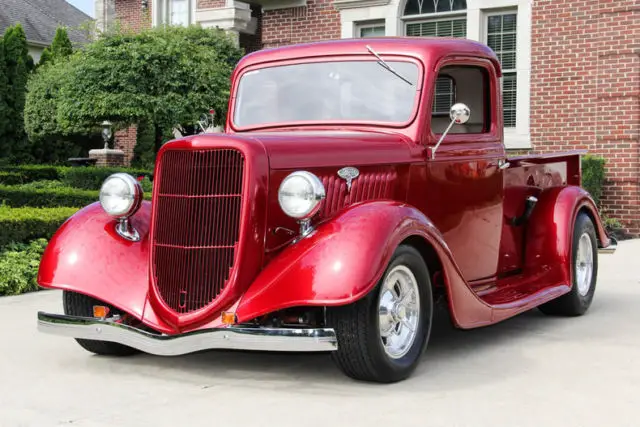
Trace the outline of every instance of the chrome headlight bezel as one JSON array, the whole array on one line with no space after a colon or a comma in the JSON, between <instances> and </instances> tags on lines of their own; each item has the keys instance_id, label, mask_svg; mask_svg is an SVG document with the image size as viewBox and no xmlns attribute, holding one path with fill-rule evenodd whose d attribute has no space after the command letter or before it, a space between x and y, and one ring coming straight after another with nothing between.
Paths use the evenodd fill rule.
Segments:
<instances>
[{"instance_id":1,"label":"chrome headlight bezel","mask_svg":"<svg viewBox=\"0 0 640 427\"><path fill-rule=\"evenodd\" d=\"M99 198L100 203L104 211L109 215L117 219L125 219L133 215L140 208L143 198L144 193L141 184L132 176L126 173L115 173L105 179L100 189ZM114 181L111 180L119 180L124 183L125 192L120 195L121 198L127 201L126 205L121 209L109 212L107 202L106 204L107 197L112 197L113 195L109 194L109 184Z\"/></svg>"},{"instance_id":2,"label":"chrome headlight bezel","mask_svg":"<svg viewBox=\"0 0 640 427\"><path fill-rule=\"evenodd\" d=\"M314 216L320 209L323 201L326 196L326 192L322 181L313 173L306 171L295 171L284 178L279 187L278 194L278 203L285 214L298 220L305 220ZM295 197L295 195L286 195L287 187L295 184L295 181L302 182L301 180L305 181L311 191L309 193L311 197L306 199L309 206L306 209L297 211L292 209L287 204L285 197Z\"/></svg>"}]
</instances>

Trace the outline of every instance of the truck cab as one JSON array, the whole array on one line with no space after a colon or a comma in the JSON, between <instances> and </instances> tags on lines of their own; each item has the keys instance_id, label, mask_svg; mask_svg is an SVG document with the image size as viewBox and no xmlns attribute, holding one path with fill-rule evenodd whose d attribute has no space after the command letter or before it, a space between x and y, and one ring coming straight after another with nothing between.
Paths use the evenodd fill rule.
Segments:
<instances>
[{"instance_id":1,"label":"truck cab","mask_svg":"<svg viewBox=\"0 0 640 427\"><path fill-rule=\"evenodd\" d=\"M615 251L616 242L606 234L592 198L581 186L580 151L510 157L505 149L499 60L486 45L463 39L389 37L319 42L264 50L245 56L234 69L225 132L190 136L165 143L156 157L152 201L143 200L141 186L128 174L113 175L104 182L99 201L80 210L60 228L45 251L38 278L40 286L63 290L64 314L37 313L41 331L72 337L92 353L174 355L219 348L284 351L327 351L344 374L359 380L394 383L411 375L428 345L435 303L444 303L456 328L467 329L490 325L536 307L548 314L574 316L586 313L595 292L598 253Z\"/></svg>"}]
</instances>

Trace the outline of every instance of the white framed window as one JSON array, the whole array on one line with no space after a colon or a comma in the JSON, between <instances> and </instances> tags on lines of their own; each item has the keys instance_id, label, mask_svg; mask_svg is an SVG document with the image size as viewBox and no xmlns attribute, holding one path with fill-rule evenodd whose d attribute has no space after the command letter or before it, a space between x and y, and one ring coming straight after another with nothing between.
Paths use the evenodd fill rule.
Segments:
<instances>
[{"instance_id":1,"label":"white framed window","mask_svg":"<svg viewBox=\"0 0 640 427\"><path fill-rule=\"evenodd\" d=\"M466 38L484 43L493 49L500 60L503 73L502 84L505 142L507 148L531 148L529 125L530 103L531 0L406 0L397 11L400 24L395 35L422 37L455 37ZM445 99L450 99L450 86L443 81L436 85L435 99L440 102L435 111L444 110Z\"/></svg>"},{"instance_id":2,"label":"white framed window","mask_svg":"<svg viewBox=\"0 0 640 427\"><path fill-rule=\"evenodd\" d=\"M356 28L357 37L361 38L372 37L381 37L385 36L386 30L384 21L373 21L375 22L357 23Z\"/></svg>"},{"instance_id":3,"label":"white framed window","mask_svg":"<svg viewBox=\"0 0 640 427\"><path fill-rule=\"evenodd\" d=\"M187 26L194 23L196 4L196 0L159 0L154 1L153 16L153 25L176 25Z\"/></svg>"},{"instance_id":4,"label":"white framed window","mask_svg":"<svg viewBox=\"0 0 640 427\"><path fill-rule=\"evenodd\" d=\"M515 128L517 121L517 75L516 58L517 36L517 12L513 11L508 12L503 12L486 14L485 35L485 42L496 54L501 64L503 74L502 81L503 112L504 128Z\"/></svg>"}]
</instances>

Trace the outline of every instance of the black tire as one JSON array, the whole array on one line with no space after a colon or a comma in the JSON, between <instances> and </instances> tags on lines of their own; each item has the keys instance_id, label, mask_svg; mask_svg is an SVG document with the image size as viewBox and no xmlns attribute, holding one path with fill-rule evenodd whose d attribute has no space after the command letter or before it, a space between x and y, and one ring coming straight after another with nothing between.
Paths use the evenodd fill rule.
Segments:
<instances>
[{"instance_id":1,"label":"black tire","mask_svg":"<svg viewBox=\"0 0 640 427\"><path fill-rule=\"evenodd\" d=\"M598 265L598 251L596 234L594 224L588 215L584 213L578 213L573 231L572 244L571 269L572 275L572 288L570 292L544 304L539 307L540 311L548 315L561 316L579 316L585 314L589 308L592 302L596 288ZM590 279L587 283L589 283L588 292L580 292L580 288L578 284L578 264L577 260L580 240L583 235L588 236L590 243L593 263L592 272Z\"/></svg>"},{"instance_id":2,"label":"black tire","mask_svg":"<svg viewBox=\"0 0 640 427\"><path fill-rule=\"evenodd\" d=\"M345 306L327 307L327 325L335 329L339 348L332 353L332 359L347 376L357 380L384 383L396 382L408 378L416 368L427 345L431 331L433 312L433 303L432 290L428 269L420 253L413 246L401 245L395 251L383 276L371 292L356 302ZM383 283L391 271L398 266L406 266L417 280L420 306L416 335L406 354L398 358L392 358L385 352L379 325L378 305Z\"/></svg>"},{"instance_id":3,"label":"black tire","mask_svg":"<svg viewBox=\"0 0 640 427\"><path fill-rule=\"evenodd\" d=\"M67 291L63 291L63 306L65 314L74 316L93 317L93 305L105 305L109 307L111 313L117 314L119 311L113 307L103 302L85 295L74 292ZM114 342L80 339L76 339L79 345L88 351L99 355L118 356L127 356L139 353L139 350Z\"/></svg>"}]
</instances>

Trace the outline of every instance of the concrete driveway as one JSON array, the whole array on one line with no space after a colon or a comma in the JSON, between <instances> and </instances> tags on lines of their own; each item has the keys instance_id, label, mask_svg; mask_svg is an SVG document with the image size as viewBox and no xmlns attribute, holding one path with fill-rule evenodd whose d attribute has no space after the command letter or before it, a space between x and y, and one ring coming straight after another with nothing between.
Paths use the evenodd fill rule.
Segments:
<instances>
[{"instance_id":1,"label":"concrete driveway","mask_svg":"<svg viewBox=\"0 0 640 427\"><path fill-rule=\"evenodd\" d=\"M616 255L602 255L596 299L587 315L579 318L550 318L534 310L495 326L471 331L452 330L443 316L437 318L433 338L419 370L410 380L389 386L358 383L345 378L324 354L303 355L225 352L212 352L174 358L144 356L120 359L91 356L70 339L41 334L36 331L36 310L61 311L60 292L52 291L0 299L0 427L27 426L217 426L232 427L277 426L419 426L423 427L490 426L526 427L640 426L640 240L620 242Z\"/></svg>"}]
</instances>

